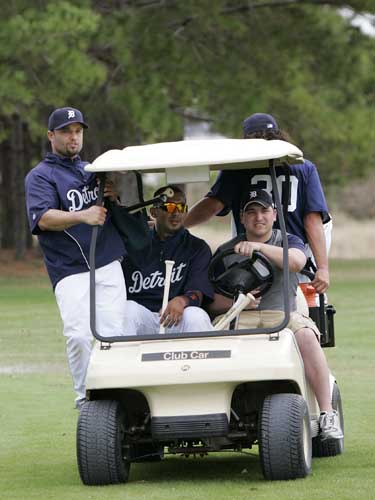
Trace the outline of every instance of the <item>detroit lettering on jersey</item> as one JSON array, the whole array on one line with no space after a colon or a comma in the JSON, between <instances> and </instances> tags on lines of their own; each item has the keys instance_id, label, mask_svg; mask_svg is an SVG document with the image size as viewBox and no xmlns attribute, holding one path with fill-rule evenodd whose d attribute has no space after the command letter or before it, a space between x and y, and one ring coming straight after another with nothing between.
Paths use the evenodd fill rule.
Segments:
<instances>
[{"instance_id":1,"label":"detroit lettering on jersey","mask_svg":"<svg viewBox=\"0 0 375 500\"><path fill-rule=\"evenodd\" d=\"M95 175L84 170L85 162L81 161L79 157L72 159L64 158L52 153L48 153L43 161L29 172L25 180L25 188L29 223L32 233L38 236L39 242L43 251L47 268L53 287L66 276L89 271L89 254L92 231L92 227L86 224L78 224L62 231L41 231L38 224L41 217L50 209L54 209L72 212L88 208L96 202L99 190ZM119 258L125 253L125 248L108 215L105 225L99 227L96 254L96 268L102 267Z\"/></svg>"},{"instance_id":2,"label":"detroit lettering on jersey","mask_svg":"<svg viewBox=\"0 0 375 500\"><path fill-rule=\"evenodd\" d=\"M160 240L155 230L152 231L152 240L148 249L141 253L130 251L125 257L122 264L129 300L133 300L154 312L158 312L161 308L164 290L165 260L173 260L175 264L172 271L169 299L182 295L187 291L200 291L205 300L211 300L213 296L213 288L208 279L207 269L211 258L211 251L206 242L192 235L186 229L182 228L173 235L164 240Z\"/></svg>"},{"instance_id":3,"label":"detroit lettering on jersey","mask_svg":"<svg viewBox=\"0 0 375 500\"><path fill-rule=\"evenodd\" d=\"M131 274L131 278L132 282L128 287L128 291L133 294L140 293L142 290L146 290L158 288L164 288L164 283L165 279L162 272L158 271L151 273L147 276L145 278L140 270L136 270ZM171 284L182 281L184 277L182 272L185 267L187 267L187 263L182 262L178 266L173 268L171 278Z\"/></svg>"},{"instance_id":4,"label":"detroit lettering on jersey","mask_svg":"<svg viewBox=\"0 0 375 500\"><path fill-rule=\"evenodd\" d=\"M97 200L99 191L99 187L97 185L94 189L90 190L90 188L87 184L80 192L78 189L71 189L68 191L66 196L69 203L68 208L70 212L75 211L79 211L85 206L93 204Z\"/></svg>"},{"instance_id":5,"label":"detroit lettering on jersey","mask_svg":"<svg viewBox=\"0 0 375 500\"><path fill-rule=\"evenodd\" d=\"M71 212L83 210L96 203L99 193L99 189L95 175L83 169L87 162L82 162L79 157L72 159L64 158L52 153L48 153L43 161L30 171L26 178L26 190L28 215L31 222L30 226L33 233L38 235L40 232L37 225L42 215L49 209L56 209Z\"/></svg>"}]
</instances>

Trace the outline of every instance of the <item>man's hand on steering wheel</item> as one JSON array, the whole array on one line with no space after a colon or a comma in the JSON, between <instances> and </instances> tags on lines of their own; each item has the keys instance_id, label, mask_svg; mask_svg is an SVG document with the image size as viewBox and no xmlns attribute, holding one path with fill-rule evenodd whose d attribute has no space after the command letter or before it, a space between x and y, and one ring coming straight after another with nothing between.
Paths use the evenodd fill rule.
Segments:
<instances>
[{"instance_id":1,"label":"man's hand on steering wheel","mask_svg":"<svg viewBox=\"0 0 375 500\"><path fill-rule=\"evenodd\" d=\"M254 242L248 241L239 241L234 247L234 252L240 255L251 257L252 256L254 251L260 251L261 249L261 243Z\"/></svg>"},{"instance_id":2,"label":"man's hand on steering wheel","mask_svg":"<svg viewBox=\"0 0 375 500\"><path fill-rule=\"evenodd\" d=\"M238 296L240 292L245 294L249 292L254 291L253 295L257 298L266 293L272 285L273 281L273 267L271 263L263 254L256 250L257 247L262 245L261 243L242 241L236 244L234 248L220 249L216 252L211 261L208 270L209 279L214 286L216 292L232 299ZM239 256L234 259L231 258L235 255Z\"/></svg>"}]
</instances>

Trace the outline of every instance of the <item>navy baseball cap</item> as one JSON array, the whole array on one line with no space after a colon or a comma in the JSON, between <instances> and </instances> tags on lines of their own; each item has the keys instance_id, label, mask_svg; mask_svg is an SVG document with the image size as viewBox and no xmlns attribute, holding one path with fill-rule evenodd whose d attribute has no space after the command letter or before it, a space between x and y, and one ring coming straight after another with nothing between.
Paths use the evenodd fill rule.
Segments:
<instances>
[{"instance_id":1,"label":"navy baseball cap","mask_svg":"<svg viewBox=\"0 0 375 500\"><path fill-rule=\"evenodd\" d=\"M246 118L243 122L243 130L244 136L255 132L271 130L278 131L279 129L278 125L275 119L272 115L261 113L256 113Z\"/></svg>"},{"instance_id":2,"label":"navy baseball cap","mask_svg":"<svg viewBox=\"0 0 375 500\"><path fill-rule=\"evenodd\" d=\"M245 211L249 206L250 205L254 203L259 204L265 208L267 208L271 206L273 207L273 202L271 196L265 190L261 189L254 189L249 191L248 197L242 202L242 210Z\"/></svg>"},{"instance_id":3,"label":"navy baseball cap","mask_svg":"<svg viewBox=\"0 0 375 500\"><path fill-rule=\"evenodd\" d=\"M68 107L60 108L54 110L49 117L48 122L48 130L52 131L58 129L60 129L72 123L80 123L84 128L88 128L88 126L84 120L83 113L79 110L74 108Z\"/></svg>"}]
</instances>

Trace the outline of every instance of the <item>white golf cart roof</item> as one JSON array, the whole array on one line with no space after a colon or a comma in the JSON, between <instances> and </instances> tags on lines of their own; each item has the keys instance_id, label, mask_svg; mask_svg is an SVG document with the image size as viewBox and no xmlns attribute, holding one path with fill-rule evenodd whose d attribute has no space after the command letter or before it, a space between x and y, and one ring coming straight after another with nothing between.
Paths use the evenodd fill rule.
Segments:
<instances>
[{"instance_id":1,"label":"white golf cart roof","mask_svg":"<svg viewBox=\"0 0 375 500\"><path fill-rule=\"evenodd\" d=\"M241 169L246 168L269 167L269 160L291 164L303 163L303 153L299 148L287 142L278 140L250 139L207 139L203 140L191 140L150 144L137 146L129 146L121 150L116 149L107 151L95 159L92 164L86 165L85 170L91 172L124 172L136 170L142 173L165 172L169 183L198 182L209 180L209 170Z\"/></svg>"}]
</instances>

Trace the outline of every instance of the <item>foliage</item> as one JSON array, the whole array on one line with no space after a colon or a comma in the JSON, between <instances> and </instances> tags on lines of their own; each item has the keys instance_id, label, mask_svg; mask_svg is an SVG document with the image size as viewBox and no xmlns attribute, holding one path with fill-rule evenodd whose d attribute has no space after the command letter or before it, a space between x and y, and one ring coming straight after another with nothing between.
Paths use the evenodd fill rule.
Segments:
<instances>
[{"instance_id":1,"label":"foliage","mask_svg":"<svg viewBox=\"0 0 375 500\"><path fill-rule=\"evenodd\" d=\"M8 18L2 17L0 28L0 71L2 76L0 80L0 116L20 115L37 137L45 133L46 109L63 105L71 99L78 102L82 97L102 83L106 76L105 67L91 57L88 50L99 22L99 16L87 7L79 7L68 1L59 2L38 2L42 8L28 6L20 12L15 13Z\"/></svg>"},{"instance_id":2,"label":"foliage","mask_svg":"<svg viewBox=\"0 0 375 500\"><path fill-rule=\"evenodd\" d=\"M339 6L343 2L255 2L252 8L232 0L176 2L97 0L90 2L40 0L32 2L17 2L18 9L10 9L2 19L0 28L0 117L18 113L37 136L44 134L47 112L54 107L71 103L84 108L92 125L92 134L88 138L88 150L97 153L108 147L182 138L182 115L189 110L212 119L217 130L231 136L241 136L241 120L250 113L263 110L275 114L283 126L318 164L325 181L336 180L350 174L363 175L367 171L374 138L370 112L373 101L374 74L371 70L373 42L347 23L330 4ZM374 10L370 1L354 0L345 3L357 10Z\"/></svg>"},{"instance_id":3,"label":"foliage","mask_svg":"<svg viewBox=\"0 0 375 500\"><path fill-rule=\"evenodd\" d=\"M240 137L242 119L250 113L262 110L273 113L307 154L318 163L324 182L344 182L348 175L363 176L369 170L375 136L371 122L372 92L374 77L370 70L372 43L330 7L298 6L281 9L270 8L243 10L231 8L223 1L213 3L206 0L197 2L148 3L148 8L141 9L138 2L115 12L110 21L105 18L103 27L114 33L111 55L115 73L104 106L126 109L126 118L120 131L123 144L177 139L182 136L182 115L192 112L211 118L216 130L230 136ZM119 139L119 133L111 129L113 138ZM114 112L111 119L118 120L118 112ZM99 106L96 116L104 110Z\"/></svg>"},{"instance_id":4,"label":"foliage","mask_svg":"<svg viewBox=\"0 0 375 500\"><path fill-rule=\"evenodd\" d=\"M283 128L289 131L293 139L318 166L324 184L347 184L354 178L366 176L373 166L375 135L372 112L374 104L373 40L362 33L339 14L338 8L344 5L340 0L259 0L252 2L233 0L192 0L185 2L170 0L17 0L3 6L0 22L0 188L3 201L0 207L0 240L2 226L9 225L8 233L21 234L19 227L12 228L12 215L20 203L6 199L15 188L8 186L9 170L18 169L12 184L19 184L19 180L44 154L48 146L45 135L48 114L55 107L69 105L83 109L90 125L85 138L84 158L93 159L107 149L142 143L182 139L185 116L199 116L211 121L212 129L232 137L241 137L241 121L252 112L262 111L274 114ZM369 0L348 0L345 4L356 12L375 12L373 2ZM9 234L1 244L8 247L14 244Z\"/></svg>"}]
</instances>

